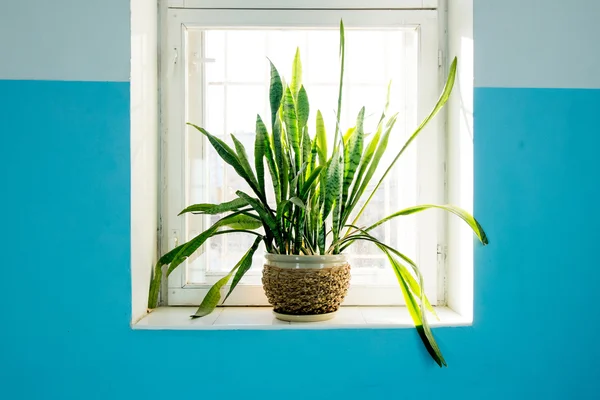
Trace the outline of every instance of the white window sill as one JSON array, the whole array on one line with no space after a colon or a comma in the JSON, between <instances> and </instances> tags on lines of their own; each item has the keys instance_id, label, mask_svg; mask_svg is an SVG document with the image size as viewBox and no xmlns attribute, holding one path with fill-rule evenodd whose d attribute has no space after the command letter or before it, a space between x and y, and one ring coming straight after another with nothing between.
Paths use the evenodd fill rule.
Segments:
<instances>
[{"instance_id":1,"label":"white window sill","mask_svg":"<svg viewBox=\"0 0 600 400\"><path fill-rule=\"evenodd\" d=\"M131 327L136 330L269 330L290 329L294 330L307 329L392 329L414 327L406 307L342 307L333 319L321 322L289 322L281 321L275 318L270 307L220 307L208 316L192 320L190 316L195 312L196 307L161 307L148 314ZM436 307L436 311L440 319L439 321L430 315L428 319L431 326L467 326L472 324L471 320L466 318L446 307Z\"/></svg>"}]
</instances>

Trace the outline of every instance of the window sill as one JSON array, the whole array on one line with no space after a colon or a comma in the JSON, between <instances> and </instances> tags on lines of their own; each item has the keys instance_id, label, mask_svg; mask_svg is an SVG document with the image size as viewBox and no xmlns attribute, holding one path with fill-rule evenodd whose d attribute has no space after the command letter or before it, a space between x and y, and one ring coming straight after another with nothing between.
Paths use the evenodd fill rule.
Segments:
<instances>
[{"instance_id":1,"label":"window sill","mask_svg":"<svg viewBox=\"0 0 600 400\"><path fill-rule=\"evenodd\" d=\"M389 329L408 328L414 326L406 307L342 307L334 318L327 321L306 323L281 321L275 318L270 307L219 307L211 315L193 320L189 318L195 311L196 307L161 307L148 314L131 326L135 330L276 330L283 329L287 330L318 329ZM472 321L464 317L447 307L435 307L440 320L438 321L430 315L429 320L431 327L442 326L450 327L471 325Z\"/></svg>"}]
</instances>

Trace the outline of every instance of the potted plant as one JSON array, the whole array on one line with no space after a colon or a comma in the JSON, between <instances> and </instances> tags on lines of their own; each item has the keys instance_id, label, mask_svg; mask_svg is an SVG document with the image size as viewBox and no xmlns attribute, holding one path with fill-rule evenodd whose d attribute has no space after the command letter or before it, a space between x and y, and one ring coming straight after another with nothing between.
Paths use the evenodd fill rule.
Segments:
<instances>
[{"instance_id":1,"label":"potted plant","mask_svg":"<svg viewBox=\"0 0 600 400\"><path fill-rule=\"evenodd\" d=\"M468 224L482 243L487 244L486 234L473 216L456 206L427 204L400 210L378 221L365 224L359 219L375 193L397 161L426 125L448 101L455 79L457 60L453 59L445 86L437 103L397 153L380 178L372 191L365 193L384 155L398 114L388 115L385 109L374 132L368 139L363 126L365 108L360 109L355 125L343 133L339 127L343 86L345 48L343 23L340 23L340 73L334 142L328 145L322 114L317 110L314 136L309 127L309 102L307 93L301 82L300 54L296 51L290 83L286 86L274 64L270 64L271 81L269 95L271 112L268 129L261 117L257 116L253 167L250 163L244 145L232 134L233 147L197 125L189 124L203 134L225 163L229 164L249 186L252 192L236 191L237 198L221 204L196 204L188 207L180 213L225 214L217 222L197 236L162 256L154 269L149 296L149 308L155 308L164 265L167 276L212 237L235 232L242 232L255 236L255 242L229 273L210 288L193 318L202 317L212 312L221 300L221 289L230 282L225 301L252 265L252 258L260 243L265 243L266 251L262 282L277 319L314 321L331 318L342 302L350 284L350 266L343 251L356 241L367 241L375 244L387 257L394 271L415 326L430 355L441 366L446 364L427 323L426 312L435 313L423 291L423 279L418 267L409 257L373 236L370 231L392 219L433 208L445 210L458 216ZM267 191L272 191L275 202L267 201ZM272 183L267 189L267 173Z\"/></svg>"}]
</instances>

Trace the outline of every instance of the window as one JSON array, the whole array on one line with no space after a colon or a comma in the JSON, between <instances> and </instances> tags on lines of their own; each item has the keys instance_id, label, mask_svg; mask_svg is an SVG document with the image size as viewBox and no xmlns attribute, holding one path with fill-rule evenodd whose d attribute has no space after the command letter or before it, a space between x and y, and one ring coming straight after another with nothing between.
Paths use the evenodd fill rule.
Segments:
<instances>
[{"instance_id":1,"label":"window","mask_svg":"<svg viewBox=\"0 0 600 400\"><path fill-rule=\"evenodd\" d=\"M388 83L392 80L389 111L400 113L389 147L400 147L437 100L444 74L438 59L440 50L438 32L437 11L426 10L192 9L170 9L167 14L166 50L163 54L163 140L162 252L166 251L204 230L217 219L198 215L176 216L186 205L197 203L218 203L232 199L236 190L245 184L231 168L222 162L199 133L184 124L189 121L228 141L232 132L249 148L253 148L255 115L268 116L269 56L283 77L289 77L296 46L300 49L303 65L304 84L309 95L312 122L318 108L323 113L328 133L333 134L339 69L337 28L341 17L346 25L346 71L341 129L351 127L360 107L366 106L365 130L373 130L385 105ZM403 207L419 203L444 201L444 135L442 118L438 118L403 157L386 184L379 189L362 221L373 222ZM423 271L426 293L433 304L445 302L443 257L445 222L441 214L425 213L381 226L375 234L415 259ZM232 268L254 239L233 235L223 235L213 239L168 278L168 305L197 305L210 286ZM372 245L356 244L351 250L352 284L344 305L398 305L404 302L395 278L385 259ZM262 253L258 250L252 268L228 300L229 305L268 305L261 286Z\"/></svg>"}]
</instances>

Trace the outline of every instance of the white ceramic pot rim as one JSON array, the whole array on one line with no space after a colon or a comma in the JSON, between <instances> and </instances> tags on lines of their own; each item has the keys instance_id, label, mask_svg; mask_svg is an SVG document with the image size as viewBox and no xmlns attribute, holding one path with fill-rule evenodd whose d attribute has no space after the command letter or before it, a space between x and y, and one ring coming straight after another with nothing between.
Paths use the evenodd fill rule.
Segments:
<instances>
[{"instance_id":1,"label":"white ceramic pot rim","mask_svg":"<svg viewBox=\"0 0 600 400\"><path fill-rule=\"evenodd\" d=\"M298 269L319 269L340 266L347 264L347 257L345 254L333 255L285 255L265 253L265 257L267 264L281 268Z\"/></svg>"}]
</instances>

